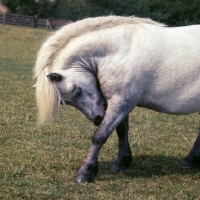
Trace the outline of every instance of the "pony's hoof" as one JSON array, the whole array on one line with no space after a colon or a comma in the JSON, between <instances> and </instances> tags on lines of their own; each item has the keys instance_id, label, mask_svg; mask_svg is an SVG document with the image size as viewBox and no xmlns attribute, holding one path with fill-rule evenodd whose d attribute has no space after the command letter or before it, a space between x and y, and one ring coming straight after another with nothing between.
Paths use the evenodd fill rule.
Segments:
<instances>
[{"instance_id":1,"label":"pony's hoof","mask_svg":"<svg viewBox=\"0 0 200 200\"><path fill-rule=\"evenodd\" d=\"M86 183L94 181L94 175L90 174L80 173L78 173L76 177L76 181L80 183Z\"/></svg>"},{"instance_id":2,"label":"pony's hoof","mask_svg":"<svg viewBox=\"0 0 200 200\"><path fill-rule=\"evenodd\" d=\"M110 169L110 172L114 173L118 172L123 171L127 168L129 167L121 167L114 165L112 165Z\"/></svg>"},{"instance_id":3,"label":"pony's hoof","mask_svg":"<svg viewBox=\"0 0 200 200\"><path fill-rule=\"evenodd\" d=\"M121 157L121 158L119 157L114 161L110 169L110 171L114 173L114 172L118 172L123 171L128 168L131 164L132 160L132 159L131 155L130 157Z\"/></svg>"},{"instance_id":4,"label":"pony's hoof","mask_svg":"<svg viewBox=\"0 0 200 200\"><path fill-rule=\"evenodd\" d=\"M76 181L80 183L90 182L94 181L94 179L98 172L98 163L97 165L93 165L89 164L90 165L82 166L81 169L77 172Z\"/></svg>"},{"instance_id":5,"label":"pony's hoof","mask_svg":"<svg viewBox=\"0 0 200 200\"><path fill-rule=\"evenodd\" d=\"M182 160L182 162L180 164L181 167L186 169L190 169L194 167L192 164L184 160Z\"/></svg>"}]
</instances>

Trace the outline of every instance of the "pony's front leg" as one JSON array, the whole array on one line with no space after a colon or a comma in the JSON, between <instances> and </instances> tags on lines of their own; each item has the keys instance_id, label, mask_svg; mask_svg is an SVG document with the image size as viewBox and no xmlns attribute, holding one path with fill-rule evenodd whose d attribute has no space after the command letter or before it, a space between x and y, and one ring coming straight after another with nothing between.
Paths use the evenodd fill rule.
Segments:
<instances>
[{"instance_id":1,"label":"pony's front leg","mask_svg":"<svg viewBox=\"0 0 200 200\"><path fill-rule=\"evenodd\" d=\"M119 108L122 106L118 105L114 106L112 104L112 108L108 108L106 112L106 114L102 122L98 128L95 132L92 139L92 145L90 149L87 157L84 161L81 167L78 171L77 173L76 180L79 182L88 182L93 181L98 171L98 157L101 148L113 131L119 124L124 118L128 113L128 108L126 112L121 112L123 111Z\"/></svg>"},{"instance_id":2,"label":"pony's front leg","mask_svg":"<svg viewBox=\"0 0 200 200\"><path fill-rule=\"evenodd\" d=\"M129 119L128 114L117 127L116 130L118 137L119 141L118 144L118 155L116 159L113 163L110 169L110 171L115 172L121 171L129 167L132 161L132 157L130 148L128 140L129 123L128 121Z\"/></svg>"},{"instance_id":3,"label":"pony's front leg","mask_svg":"<svg viewBox=\"0 0 200 200\"><path fill-rule=\"evenodd\" d=\"M190 152L189 153L184 159L181 163L181 166L187 168L192 168L194 166L200 166L200 132Z\"/></svg>"}]
</instances>

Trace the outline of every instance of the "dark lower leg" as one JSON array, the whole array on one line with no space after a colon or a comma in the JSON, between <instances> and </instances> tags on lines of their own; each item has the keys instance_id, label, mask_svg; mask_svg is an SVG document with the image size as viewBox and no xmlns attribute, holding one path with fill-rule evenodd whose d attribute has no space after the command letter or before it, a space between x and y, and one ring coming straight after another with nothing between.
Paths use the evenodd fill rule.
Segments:
<instances>
[{"instance_id":1,"label":"dark lower leg","mask_svg":"<svg viewBox=\"0 0 200 200\"><path fill-rule=\"evenodd\" d=\"M200 166L200 132L190 152L189 153L184 159L181 164L184 167L188 168L192 168L194 166Z\"/></svg>"},{"instance_id":2,"label":"dark lower leg","mask_svg":"<svg viewBox=\"0 0 200 200\"><path fill-rule=\"evenodd\" d=\"M98 171L98 160L97 160L100 149L100 145L99 147L93 145L91 148L87 157L84 161L80 169L79 169L77 173L76 180L79 182L88 182L93 181L95 176L97 175Z\"/></svg>"},{"instance_id":3,"label":"dark lower leg","mask_svg":"<svg viewBox=\"0 0 200 200\"><path fill-rule=\"evenodd\" d=\"M129 148L128 135L129 126L128 121L128 117L129 116L125 117L123 121L118 125L116 129L119 141L118 146L118 155L116 159L113 163L110 169L110 170L114 172L123 170L129 167L132 161L132 157L130 147Z\"/></svg>"},{"instance_id":4,"label":"dark lower leg","mask_svg":"<svg viewBox=\"0 0 200 200\"><path fill-rule=\"evenodd\" d=\"M125 164L124 159L125 157L129 159L128 165L130 165L131 159L130 160L131 155L130 150L128 143L127 132L128 134L128 117L124 120L123 119L128 113L131 109L130 108L125 111L127 112L122 112L122 107L123 109L126 105L126 108L128 108L127 104L123 105L122 104L117 97L117 101L116 102L114 97L113 100L110 100L112 103L108 108L105 115L103 120L100 125L94 133L92 140L92 145L86 158L83 164L77 173L76 180L79 182L88 182L93 181L95 176L96 176L98 169L98 157L101 148L107 140L115 128L118 127L117 130L120 141L119 144L120 151L119 149L119 165L117 161L118 166L121 166L122 160ZM122 120L124 121L121 126L119 125ZM122 130L126 130L124 134L123 132L125 131L119 131ZM127 164L124 165L127 166ZM120 103L117 102L119 101Z\"/></svg>"}]
</instances>

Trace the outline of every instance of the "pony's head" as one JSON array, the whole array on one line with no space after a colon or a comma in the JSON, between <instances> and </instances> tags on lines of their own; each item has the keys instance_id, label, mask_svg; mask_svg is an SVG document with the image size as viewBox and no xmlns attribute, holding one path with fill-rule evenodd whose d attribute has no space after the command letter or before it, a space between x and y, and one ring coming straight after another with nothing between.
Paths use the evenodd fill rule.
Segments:
<instances>
[{"instance_id":1,"label":"pony's head","mask_svg":"<svg viewBox=\"0 0 200 200\"><path fill-rule=\"evenodd\" d=\"M36 91L37 105L39 113L39 123L42 123L50 121L54 118L59 109L60 103L62 100L68 104L73 105L81 111L91 120L97 125L100 124L105 113L104 106L106 102L97 86L98 84L95 75L97 76L97 66L101 59L116 49L113 45L111 49L110 42L114 44L117 42L109 41L110 39L103 40L102 36L105 30L116 26L120 26L123 24L140 24L144 23L153 24L157 24L157 23L147 19L124 17L109 16L109 17L88 18L66 26L56 32L50 37L45 42L38 53L37 59L34 70L34 76L37 80L36 87ZM108 35L113 31L109 31ZM99 33L97 34L98 31L103 31Z\"/></svg>"},{"instance_id":2,"label":"pony's head","mask_svg":"<svg viewBox=\"0 0 200 200\"><path fill-rule=\"evenodd\" d=\"M106 106L106 102L101 93L100 89L99 84L96 79L91 73L85 73L77 72L74 70L70 69L68 70L58 70L51 73L47 75L47 77L52 84L58 89L60 97L61 104L65 103L66 104L73 106L80 110L83 114L97 126L100 125L101 121L102 121L105 114Z\"/></svg>"}]
</instances>

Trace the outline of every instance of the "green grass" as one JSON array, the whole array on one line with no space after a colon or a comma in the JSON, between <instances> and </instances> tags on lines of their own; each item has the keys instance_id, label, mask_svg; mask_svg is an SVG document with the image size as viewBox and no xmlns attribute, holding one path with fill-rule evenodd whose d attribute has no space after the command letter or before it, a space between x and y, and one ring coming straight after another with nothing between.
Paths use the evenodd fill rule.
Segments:
<instances>
[{"instance_id":1,"label":"green grass","mask_svg":"<svg viewBox=\"0 0 200 200\"><path fill-rule=\"evenodd\" d=\"M130 144L134 158L131 167L124 172L114 174L109 172L109 168L117 153L117 138L114 132L102 149L99 159L99 172L94 182L89 184L80 184L75 182L76 171L78 170L90 147L92 134L95 128L80 112L73 108L62 109L54 123L39 128L36 124L36 106L34 92L31 87L34 83L32 76L32 70L36 57L37 51L49 33L45 30L3 25L0 24L0 199L105 199L200 199L200 170L196 169L188 170L180 168L179 164L181 160L189 151L198 133L198 129L199 117L197 113L187 116L174 116L161 114L145 109L137 108L131 113L130 120Z\"/></svg>"}]
</instances>

